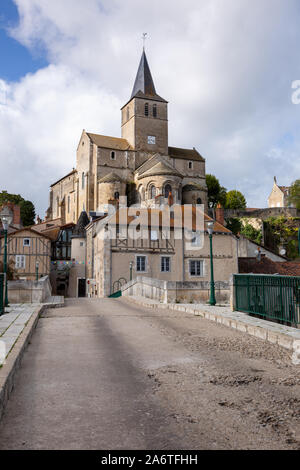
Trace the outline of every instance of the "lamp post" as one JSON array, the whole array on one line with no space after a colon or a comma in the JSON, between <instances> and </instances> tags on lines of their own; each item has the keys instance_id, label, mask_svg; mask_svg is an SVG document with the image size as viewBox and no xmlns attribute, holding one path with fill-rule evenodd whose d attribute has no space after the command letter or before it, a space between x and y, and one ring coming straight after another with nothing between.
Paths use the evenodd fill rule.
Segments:
<instances>
[{"instance_id":1,"label":"lamp post","mask_svg":"<svg viewBox=\"0 0 300 470\"><path fill-rule=\"evenodd\" d=\"M3 265L5 277L5 304L6 308L9 305L8 300L7 277L7 239L8 229L11 223L12 223L13 217L11 210L6 206L1 210L0 217L1 218L2 224L4 231L4 261Z\"/></svg>"},{"instance_id":2,"label":"lamp post","mask_svg":"<svg viewBox=\"0 0 300 470\"><path fill-rule=\"evenodd\" d=\"M36 261L36 281L38 281L39 277L39 261Z\"/></svg>"},{"instance_id":3,"label":"lamp post","mask_svg":"<svg viewBox=\"0 0 300 470\"><path fill-rule=\"evenodd\" d=\"M213 245L212 241L214 228L214 221L208 221L206 224L210 242L210 270L211 274L210 289L210 296L209 303L212 307L216 305L215 290L214 276L213 259Z\"/></svg>"},{"instance_id":4,"label":"lamp post","mask_svg":"<svg viewBox=\"0 0 300 470\"><path fill-rule=\"evenodd\" d=\"M132 281L133 275L133 264L134 264L131 260L130 265L130 281Z\"/></svg>"}]
</instances>

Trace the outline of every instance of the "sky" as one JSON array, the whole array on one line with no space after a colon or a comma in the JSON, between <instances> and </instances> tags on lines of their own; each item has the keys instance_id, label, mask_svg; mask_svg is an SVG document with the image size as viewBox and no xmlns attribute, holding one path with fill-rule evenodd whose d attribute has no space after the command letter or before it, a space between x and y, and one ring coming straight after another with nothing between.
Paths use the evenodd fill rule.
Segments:
<instances>
[{"instance_id":1,"label":"sky","mask_svg":"<svg viewBox=\"0 0 300 470\"><path fill-rule=\"evenodd\" d=\"M70 171L76 165L76 150L82 130L120 137L120 109L130 97L142 50L142 32L148 32L146 51L157 93L169 101L169 145L197 149L206 159L206 171L216 175L224 187L242 191L250 207L265 207L276 175L279 185L289 185L300 176L300 105L292 103L292 83L300 78L299 46L300 42L300 2L296 0L150 0L0 0L0 189L20 194L34 203L38 214L43 218L49 203L49 186Z\"/></svg>"}]
</instances>

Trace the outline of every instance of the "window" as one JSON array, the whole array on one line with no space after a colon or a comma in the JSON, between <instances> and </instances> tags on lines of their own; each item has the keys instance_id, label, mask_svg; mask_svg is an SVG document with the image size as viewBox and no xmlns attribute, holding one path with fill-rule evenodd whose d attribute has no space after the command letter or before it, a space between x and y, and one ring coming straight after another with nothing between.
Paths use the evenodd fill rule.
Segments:
<instances>
[{"instance_id":1,"label":"window","mask_svg":"<svg viewBox=\"0 0 300 470\"><path fill-rule=\"evenodd\" d=\"M158 241L158 234L157 230L151 230L150 237L151 241Z\"/></svg>"},{"instance_id":2,"label":"window","mask_svg":"<svg viewBox=\"0 0 300 470\"><path fill-rule=\"evenodd\" d=\"M145 103L145 116L147 116L148 118L149 114L149 104L147 103Z\"/></svg>"},{"instance_id":3,"label":"window","mask_svg":"<svg viewBox=\"0 0 300 470\"><path fill-rule=\"evenodd\" d=\"M171 272L170 265L170 257L161 257L161 272Z\"/></svg>"},{"instance_id":4,"label":"window","mask_svg":"<svg viewBox=\"0 0 300 470\"><path fill-rule=\"evenodd\" d=\"M16 259L15 264L16 269L25 269L25 256L23 255L16 255Z\"/></svg>"},{"instance_id":5,"label":"window","mask_svg":"<svg viewBox=\"0 0 300 470\"><path fill-rule=\"evenodd\" d=\"M204 261L200 260L190 260L189 265L189 271L191 276L194 276L203 277L204 269Z\"/></svg>"},{"instance_id":6,"label":"window","mask_svg":"<svg viewBox=\"0 0 300 470\"><path fill-rule=\"evenodd\" d=\"M111 154L111 160L116 160L116 155L114 151L112 151Z\"/></svg>"},{"instance_id":7,"label":"window","mask_svg":"<svg viewBox=\"0 0 300 470\"><path fill-rule=\"evenodd\" d=\"M114 194L114 198L115 200L119 200L120 194L119 196L119 192L115 192Z\"/></svg>"},{"instance_id":8,"label":"window","mask_svg":"<svg viewBox=\"0 0 300 470\"><path fill-rule=\"evenodd\" d=\"M155 103L153 106L153 117L156 118L157 116L157 106Z\"/></svg>"},{"instance_id":9,"label":"window","mask_svg":"<svg viewBox=\"0 0 300 470\"><path fill-rule=\"evenodd\" d=\"M155 199L156 195L156 188L153 184L150 188L150 199Z\"/></svg>"},{"instance_id":10,"label":"window","mask_svg":"<svg viewBox=\"0 0 300 470\"><path fill-rule=\"evenodd\" d=\"M23 241L23 247L30 247L30 238L24 238Z\"/></svg>"},{"instance_id":11,"label":"window","mask_svg":"<svg viewBox=\"0 0 300 470\"><path fill-rule=\"evenodd\" d=\"M139 272L145 272L146 270L146 256L137 256L136 261L136 271Z\"/></svg>"},{"instance_id":12,"label":"window","mask_svg":"<svg viewBox=\"0 0 300 470\"><path fill-rule=\"evenodd\" d=\"M188 163L189 169L193 169L193 162L191 161Z\"/></svg>"},{"instance_id":13,"label":"window","mask_svg":"<svg viewBox=\"0 0 300 470\"><path fill-rule=\"evenodd\" d=\"M198 198L197 200L197 204L201 205L202 203L202 202L201 198Z\"/></svg>"},{"instance_id":14,"label":"window","mask_svg":"<svg viewBox=\"0 0 300 470\"><path fill-rule=\"evenodd\" d=\"M201 244L201 238L199 233L193 232L193 236L194 235L191 241L191 245L194 247L199 247Z\"/></svg>"},{"instance_id":15,"label":"window","mask_svg":"<svg viewBox=\"0 0 300 470\"><path fill-rule=\"evenodd\" d=\"M86 188L85 187L85 175L83 171L82 176L82 189Z\"/></svg>"},{"instance_id":16,"label":"window","mask_svg":"<svg viewBox=\"0 0 300 470\"><path fill-rule=\"evenodd\" d=\"M170 193L172 193L172 189L171 185L167 184L165 187L165 192L164 190L165 194L165 198L167 199L168 198Z\"/></svg>"},{"instance_id":17,"label":"window","mask_svg":"<svg viewBox=\"0 0 300 470\"><path fill-rule=\"evenodd\" d=\"M148 144L151 145L155 145L156 143L156 137L154 136L148 136Z\"/></svg>"}]
</instances>

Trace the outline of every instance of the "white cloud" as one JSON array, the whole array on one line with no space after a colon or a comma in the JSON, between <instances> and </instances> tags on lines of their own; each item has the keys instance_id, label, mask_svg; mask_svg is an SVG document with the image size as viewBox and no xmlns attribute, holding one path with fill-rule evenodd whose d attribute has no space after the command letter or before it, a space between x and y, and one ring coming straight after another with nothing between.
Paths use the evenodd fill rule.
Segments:
<instances>
[{"instance_id":1,"label":"white cloud","mask_svg":"<svg viewBox=\"0 0 300 470\"><path fill-rule=\"evenodd\" d=\"M142 46L141 34L148 30L147 54L158 93L170 101L170 145L196 147L207 158L207 171L215 173L228 189L237 188L245 193L251 206L265 206L272 186L272 178L276 174L281 184L288 184L300 175L299 160L300 139L297 130L300 107L292 104L292 82L300 78L297 45L300 39L299 22L300 12L297 0L238 0L189 0L185 2L168 0L161 1L121 0L15 0L20 14L20 24L10 33L19 41L34 52L43 50L52 65L13 84L2 83L1 90L6 89L6 103L0 102L0 143L2 159L6 166L0 177L1 187L10 191L19 192L34 201L40 212L46 208L49 185L75 165L75 151L82 128L110 135L120 135L120 108L130 96ZM288 144L282 137L288 134L295 136Z\"/></svg>"}]
</instances>

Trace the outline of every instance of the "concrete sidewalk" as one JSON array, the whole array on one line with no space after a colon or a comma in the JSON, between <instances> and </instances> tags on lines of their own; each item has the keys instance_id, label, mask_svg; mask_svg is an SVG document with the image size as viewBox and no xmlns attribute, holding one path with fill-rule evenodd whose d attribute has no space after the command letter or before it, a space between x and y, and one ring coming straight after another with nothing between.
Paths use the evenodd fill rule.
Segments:
<instances>
[{"instance_id":1,"label":"concrete sidewalk","mask_svg":"<svg viewBox=\"0 0 300 470\"><path fill-rule=\"evenodd\" d=\"M19 367L27 345L33 333L41 313L48 308L62 307L64 304L64 297L51 297L43 304L14 304L7 308L5 314L0 317L0 419L14 385L14 380L15 374Z\"/></svg>"},{"instance_id":2,"label":"concrete sidewalk","mask_svg":"<svg viewBox=\"0 0 300 470\"><path fill-rule=\"evenodd\" d=\"M300 365L300 329L298 329L250 316L248 314L236 311L234 312L228 307L217 306L213 307L205 304L163 304L157 301L149 298L126 296L121 298L145 307L159 309L166 309L185 312L197 316L222 324L226 326L248 334L269 342L280 346L292 352L292 363L295 365Z\"/></svg>"}]
</instances>

